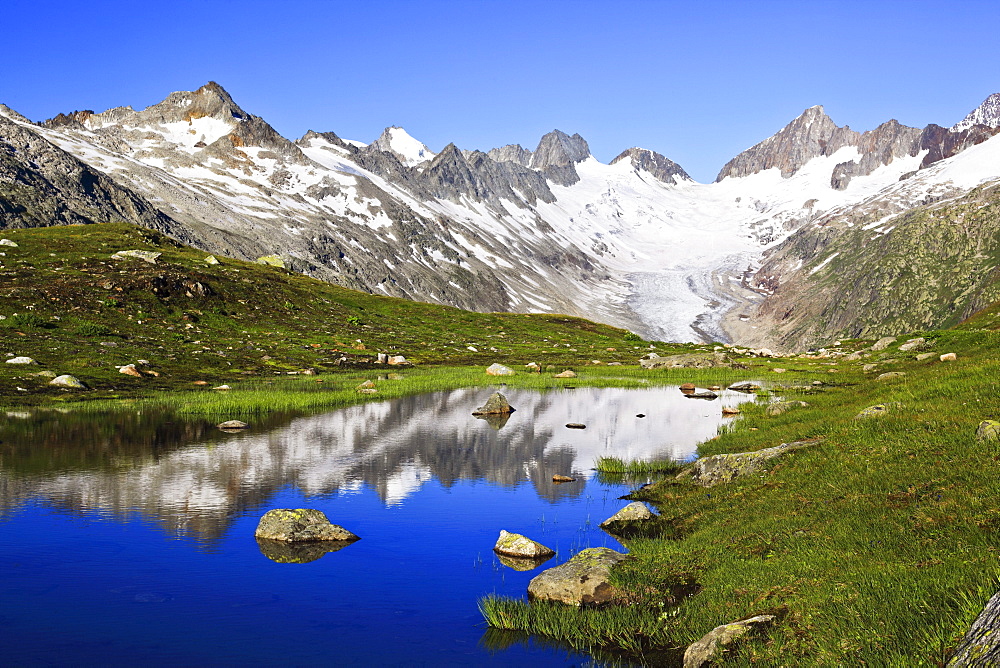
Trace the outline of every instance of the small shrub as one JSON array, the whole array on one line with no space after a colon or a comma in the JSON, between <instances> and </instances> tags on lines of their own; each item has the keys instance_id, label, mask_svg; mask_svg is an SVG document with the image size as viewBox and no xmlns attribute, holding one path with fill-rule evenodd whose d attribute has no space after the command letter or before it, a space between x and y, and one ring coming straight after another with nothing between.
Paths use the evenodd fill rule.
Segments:
<instances>
[{"instance_id":1,"label":"small shrub","mask_svg":"<svg viewBox=\"0 0 1000 668\"><path fill-rule=\"evenodd\" d=\"M80 336L89 337L100 337L112 335L113 333L111 329L105 325L91 322L83 322L75 329L75 333Z\"/></svg>"},{"instance_id":2,"label":"small shrub","mask_svg":"<svg viewBox=\"0 0 1000 668\"><path fill-rule=\"evenodd\" d=\"M643 341L642 337L634 332L628 331L623 338L626 341Z\"/></svg>"},{"instance_id":3,"label":"small shrub","mask_svg":"<svg viewBox=\"0 0 1000 668\"><path fill-rule=\"evenodd\" d=\"M36 313L30 312L15 314L2 322L6 327L14 329L39 328L53 328L55 325Z\"/></svg>"},{"instance_id":4,"label":"small shrub","mask_svg":"<svg viewBox=\"0 0 1000 668\"><path fill-rule=\"evenodd\" d=\"M362 326L363 322L360 317L356 316L349 316L346 320L349 325L354 326Z\"/></svg>"}]
</instances>

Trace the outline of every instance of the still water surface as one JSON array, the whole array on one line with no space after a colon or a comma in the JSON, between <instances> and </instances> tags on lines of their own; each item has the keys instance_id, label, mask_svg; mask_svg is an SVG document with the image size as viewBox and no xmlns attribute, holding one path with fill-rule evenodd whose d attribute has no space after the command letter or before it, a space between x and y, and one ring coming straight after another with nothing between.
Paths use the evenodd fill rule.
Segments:
<instances>
[{"instance_id":1,"label":"still water surface","mask_svg":"<svg viewBox=\"0 0 1000 668\"><path fill-rule=\"evenodd\" d=\"M596 526L628 502L617 499L629 488L597 481L590 470L597 456L686 458L722 424L721 407L749 399L733 391L712 402L686 398L674 387L647 389L503 390L517 411L503 424L470 416L492 390L466 389L362 405L313 416L260 420L247 432L226 435L210 425L161 414L84 416L55 413L9 413L0 419L0 644L5 665L322 665L510 665L521 661L557 666L594 664L588 657L537 643L508 643L489 634L476 607L478 598L493 593L523 598L529 579L587 547L626 548ZM335 552L291 555L314 560L304 563L279 563L252 537L260 516L271 508L316 507L363 539ZM500 529L526 534L559 552L540 568L523 573L503 565L491 551ZM554 473L576 476L578 482L558 485L550 480ZM586 423L586 430L566 429L568 422Z\"/></svg>"}]
</instances>

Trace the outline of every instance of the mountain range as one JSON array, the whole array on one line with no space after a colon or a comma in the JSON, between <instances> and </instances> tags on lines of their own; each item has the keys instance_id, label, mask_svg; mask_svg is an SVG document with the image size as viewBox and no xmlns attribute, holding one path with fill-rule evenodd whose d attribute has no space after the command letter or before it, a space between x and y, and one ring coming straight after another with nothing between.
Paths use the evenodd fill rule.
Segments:
<instances>
[{"instance_id":1,"label":"mountain range","mask_svg":"<svg viewBox=\"0 0 1000 668\"><path fill-rule=\"evenodd\" d=\"M594 159L584 138L554 129L532 150L515 144L476 152L450 144L436 153L399 127L389 127L370 144L342 138L333 132L310 131L292 142L279 134L263 119L243 110L220 85L212 82L192 92L176 92L142 111L123 106L102 112L74 111L37 123L0 104L0 228L111 221L124 221L155 229L212 253L244 259L277 258L289 269L358 290L487 311L567 313L626 328L653 340L730 342L792 350L853 336L874 336L948 324L999 299L997 211L1000 157L1000 94L995 94L955 125L912 128L891 120L865 133L836 125L819 105L808 109L775 134L731 159L711 184L695 183L679 164L647 148L628 148L606 165Z\"/></svg>"}]
</instances>

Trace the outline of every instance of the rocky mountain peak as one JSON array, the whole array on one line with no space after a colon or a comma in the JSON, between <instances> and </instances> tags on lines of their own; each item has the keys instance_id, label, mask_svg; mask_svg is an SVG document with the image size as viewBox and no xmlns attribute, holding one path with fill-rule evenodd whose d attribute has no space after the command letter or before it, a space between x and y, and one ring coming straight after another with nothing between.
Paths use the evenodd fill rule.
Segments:
<instances>
[{"instance_id":1,"label":"rocky mountain peak","mask_svg":"<svg viewBox=\"0 0 1000 668\"><path fill-rule=\"evenodd\" d=\"M511 144L489 150L487 154L489 158L497 162L513 162L526 167L530 166L532 158L532 152L524 148L518 144Z\"/></svg>"},{"instance_id":2,"label":"rocky mountain peak","mask_svg":"<svg viewBox=\"0 0 1000 668\"><path fill-rule=\"evenodd\" d=\"M550 180L560 185L569 186L579 181L579 177L574 165L590 157L590 151L587 142L578 134L570 136L559 130L554 130L542 137L536 149L532 155L530 167L540 171Z\"/></svg>"},{"instance_id":3,"label":"rocky mountain peak","mask_svg":"<svg viewBox=\"0 0 1000 668\"><path fill-rule=\"evenodd\" d=\"M378 139L369 146L394 155L405 165L410 167L434 159L436 155L425 145L408 134L402 127L392 126L385 129Z\"/></svg>"},{"instance_id":4,"label":"rocky mountain peak","mask_svg":"<svg viewBox=\"0 0 1000 668\"><path fill-rule=\"evenodd\" d=\"M633 147L624 151L611 161L612 165L627 159L631 161L631 165L636 172L646 171L662 182L672 185L684 180L692 180L690 176L685 172L681 166L662 155L648 149Z\"/></svg>"},{"instance_id":5,"label":"rocky mountain peak","mask_svg":"<svg viewBox=\"0 0 1000 668\"><path fill-rule=\"evenodd\" d=\"M810 160L818 156L831 155L841 148L856 144L860 135L846 126L838 127L819 104L807 109L773 136L741 153L724 166L715 181L720 181L727 177L743 177L777 167L785 178L789 177Z\"/></svg>"},{"instance_id":6,"label":"rocky mountain peak","mask_svg":"<svg viewBox=\"0 0 1000 668\"><path fill-rule=\"evenodd\" d=\"M991 95L982 103L962 120L951 128L952 131L960 131L965 130L975 125L983 125L989 127L996 127L1000 126L1000 93L995 93Z\"/></svg>"}]
</instances>

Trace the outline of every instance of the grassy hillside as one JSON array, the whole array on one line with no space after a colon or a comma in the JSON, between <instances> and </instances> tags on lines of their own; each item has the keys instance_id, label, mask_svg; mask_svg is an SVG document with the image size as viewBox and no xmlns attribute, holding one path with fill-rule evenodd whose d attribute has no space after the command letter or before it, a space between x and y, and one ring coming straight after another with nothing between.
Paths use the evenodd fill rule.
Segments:
<instances>
[{"instance_id":1,"label":"grassy hillside","mask_svg":"<svg viewBox=\"0 0 1000 668\"><path fill-rule=\"evenodd\" d=\"M156 232L121 223L0 231L0 236L17 244L0 248L0 354L33 357L41 366L0 365L0 395L24 404L67 393L47 386L48 378L29 375L43 370L74 375L95 390L140 393L189 387L197 379L216 384L313 368L320 374L364 365L379 352L402 356L419 365L511 364L576 365L622 361L634 362L649 345L626 331L571 317L547 315L485 314L351 291L273 267L220 258L218 266L205 263L206 253L180 245ZM158 376L134 378L120 374L116 367L144 359ZM153 265L138 259L112 260L114 252L133 249L162 253Z\"/></svg>"}]
</instances>

